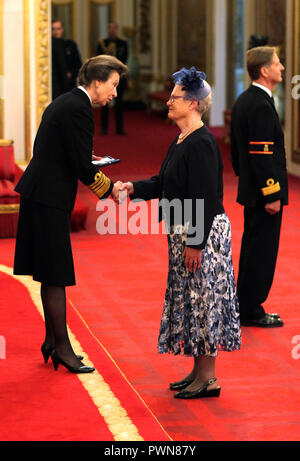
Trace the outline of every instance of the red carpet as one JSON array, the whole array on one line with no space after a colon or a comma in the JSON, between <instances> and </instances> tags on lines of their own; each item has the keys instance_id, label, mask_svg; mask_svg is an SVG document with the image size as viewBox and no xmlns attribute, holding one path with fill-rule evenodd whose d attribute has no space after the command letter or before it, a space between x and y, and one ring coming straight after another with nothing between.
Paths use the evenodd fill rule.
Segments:
<instances>
[{"instance_id":1,"label":"red carpet","mask_svg":"<svg viewBox=\"0 0 300 461\"><path fill-rule=\"evenodd\" d=\"M299 270L300 246L298 235L300 192L300 179L290 177L290 205L285 209L279 256L274 284L266 306L267 311L280 313L286 325L281 329L267 330L243 328L241 352L221 353L217 361L217 374L222 390L220 398L184 402L175 400L168 388L168 383L185 375L191 368L191 359L157 354L156 345L167 276L167 244L165 235L97 235L96 221L100 214L95 208L97 201L88 189L80 185L79 189L80 197L90 208L86 230L72 236L77 285L68 290L69 307L68 324L90 359L122 406L144 440L168 440L167 433L174 441L253 440L299 440L300 373L299 361L292 357L292 339L300 334L299 301L300 297ZM94 404L78 379L61 369L56 373L47 365L42 364L39 350L41 339L41 320L21 287L15 288L17 282L4 275L0 282L2 296L1 333L7 340L7 351L11 350L13 361L0 360L2 378L2 393L6 400L0 431L2 440L52 440L56 438L60 440L113 440L113 436ZM160 118L146 113L127 112L125 128L128 136L95 137L95 153L115 155L121 159L121 163L105 169L106 174L114 179L127 180L150 176L158 171L169 144L177 133L177 129ZM242 208L235 203L236 181L229 164L228 146L222 146L224 165L225 207L232 224L234 265L237 272L242 226ZM0 265L13 266L13 240L2 240L1 244ZM39 407L39 393L43 398L45 409ZM57 429L54 424L58 415L62 415ZM14 332L8 329L14 321ZM100 121L96 112L96 125Z\"/></svg>"}]
</instances>

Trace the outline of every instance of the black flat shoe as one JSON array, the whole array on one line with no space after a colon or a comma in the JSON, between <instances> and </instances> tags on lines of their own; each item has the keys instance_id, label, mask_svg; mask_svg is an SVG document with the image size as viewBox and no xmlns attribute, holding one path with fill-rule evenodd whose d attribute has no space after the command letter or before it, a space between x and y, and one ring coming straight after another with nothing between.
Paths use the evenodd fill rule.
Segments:
<instances>
[{"instance_id":1,"label":"black flat shoe","mask_svg":"<svg viewBox=\"0 0 300 461\"><path fill-rule=\"evenodd\" d=\"M220 387L214 388L216 389L207 390L207 387L211 384L215 383L217 378L213 378L206 383L202 385L198 390L192 391L183 390L174 395L175 398L182 399L193 399L211 397L219 397L221 389Z\"/></svg>"},{"instance_id":2,"label":"black flat shoe","mask_svg":"<svg viewBox=\"0 0 300 461\"><path fill-rule=\"evenodd\" d=\"M66 368L72 373L90 373L96 370L92 367L87 366L83 365L79 367L73 367L69 365L61 359L55 350L51 353L51 357L55 371L57 371L59 364L63 365Z\"/></svg>"},{"instance_id":3,"label":"black flat shoe","mask_svg":"<svg viewBox=\"0 0 300 461\"><path fill-rule=\"evenodd\" d=\"M276 314L278 316L274 316L274 314L266 314L261 319L255 320L245 320L241 321L241 325L244 326L251 326L265 328L269 328L282 327L284 324L280 317Z\"/></svg>"},{"instance_id":4,"label":"black flat shoe","mask_svg":"<svg viewBox=\"0 0 300 461\"><path fill-rule=\"evenodd\" d=\"M169 386L170 390L177 390L179 391L184 389L194 381L192 380L188 380L190 381L184 380L181 381L169 383L171 384Z\"/></svg>"},{"instance_id":5,"label":"black flat shoe","mask_svg":"<svg viewBox=\"0 0 300 461\"><path fill-rule=\"evenodd\" d=\"M44 359L44 362L47 363L50 356L53 351L54 350L52 346L46 343L43 343L41 347L41 351ZM83 360L83 356L79 355L77 355L77 357L79 360Z\"/></svg>"}]
</instances>

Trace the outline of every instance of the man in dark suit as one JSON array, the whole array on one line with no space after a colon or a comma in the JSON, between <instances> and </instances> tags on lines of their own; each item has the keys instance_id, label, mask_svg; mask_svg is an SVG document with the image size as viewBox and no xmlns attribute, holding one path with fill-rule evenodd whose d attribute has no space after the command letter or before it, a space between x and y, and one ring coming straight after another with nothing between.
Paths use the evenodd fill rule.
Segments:
<instances>
[{"instance_id":1,"label":"man in dark suit","mask_svg":"<svg viewBox=\"0 0 300 461\"><path fill-rule=\"evenodd\" d=\"M76 42L70 39L64 39L64 29L61 21L53 18L52 23L52 69L53 91L53 99L59 95L71 90L76 87L76 81L78 73L82 63L79 51Z\"/></svg>"},{"instance_id":2,"label":"man in dark suit","mask_svg":"<svg viewBox=\"0 0 300 461\"><path fill-rule=\"evenodd\" d=\"M106 54L114 56L126 65L128 54L128 46L126 41L118 37L118 25L115 23L109 23L109 35L107 38L98 40L97 55ZM124 135L126 134L123 128L123 96L126 85L126 81L124 77L120 82L118 89L118 94L115 100L115 116L116 130L117 134ZM109 108L106 106L102 108L101 119L102 128L101 129L101 134L106 135L108 131Z\"/></svg>"},{"instance_id":3,"label":"man in dark suit","mask_svg":"<svg viewBox=\"0 0 300 461\"><path fill-rule=\"evenodd\" d=\"M65 43L62 38L58 38L52 37L52 63L51 61L52 69L52 98L53 100L60 95L69 91L69 83L66 59L65 52Z\"/></svg>"},{"instance_id":4,"label":"man in dark suit","mask_svg":"<svg viewBox=\"0 0 300 461\"><path fill-rule=\"evenodd\" d=\"M69 85L70 90L76 87L76 82L79 70L82 64L81 58L76 42L70 39L65 39L65 48L67 68L67 74Z\"/></svg>"},{"instance_id":5,"label":"man in dark suit","mask_svg":"<svg viewBox=\"0 0 300 461\"><path fill-rule=\"evenodd\" d=\"M247 51L247 67L252 83L248 89L238 97L232 110L231 133L231 152L233 169L238 177L238 191L237 202L244 206L244 231L242 239L237 287L242 325L262 327L277 327L282 326L283 322L278 314L267 314L262 305L266 301L273 281L278 251L283 206L288 204L288 189L284 137L282 129L272 96L272 91L277 83L282 82L282 73L284 69L273 47L257 47Z\"/></svg>"},{"instance_id":6,"label":"man in dark suit","mask_svg":"<svg viewBox=\"0 0 300 461\"><path fill-rule=\"evenodd\" d=\"M94 126L92 103L96 103L102 106L110 102L116 96L119 79L128 69L118 60L110 56L97 56L86 61L81 68L78 77L79 87L56 98L45 110L34 142L33 157L17 185L15 190L21 194L20 211L15 253L14 273L21 275L32 275L34 280L41 282L41 294L45 316L46 336L41 349L46 362L51 354L55 368L61 363L72 372L83 373L94 371L89 367L85 367L74 353L70 344L66 327L66 304L65 287L75 285L75 278L69 227L71 212L74 206L78 180L85 184L101 199L111 195L117 201L121 182L115 184L92 164Z\"/></svg>"}]
</instances>

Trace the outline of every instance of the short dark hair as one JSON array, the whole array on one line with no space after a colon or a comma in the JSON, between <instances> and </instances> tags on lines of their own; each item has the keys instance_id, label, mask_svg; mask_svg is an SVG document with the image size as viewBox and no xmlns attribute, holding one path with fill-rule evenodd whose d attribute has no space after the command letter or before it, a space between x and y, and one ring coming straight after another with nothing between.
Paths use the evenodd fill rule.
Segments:
<instances>
[{"instance_id":1,"label":"short dark hair","mask_svg":"<svg viewBox=\"0 0 300 461\"><path fill-rule=\"evenodd\" d=\"M252 81L258 80L260 77L260 72L262 67L268 66L271 64L273 57L276 52L275 47L265 46L256 47L251 49L247 51L247 69L250 77Z\"/></svg>"},{"instance_id":2,"label":"short dark hair","mask_svg":"<svg viewBox=\"0 0 300 461\"><path fill-rule=\"evenodd\" d=\"M99 55L89 59L84 62L79 71L77 81L78 85L86 86L86 87L90 86L93 80L96 80L104 82L108 80L110 76L113 71L117 72L121 77L125 75L128 71L128 67L119 60L113 56L107 55Z\"/></svg>"}]
</instances>

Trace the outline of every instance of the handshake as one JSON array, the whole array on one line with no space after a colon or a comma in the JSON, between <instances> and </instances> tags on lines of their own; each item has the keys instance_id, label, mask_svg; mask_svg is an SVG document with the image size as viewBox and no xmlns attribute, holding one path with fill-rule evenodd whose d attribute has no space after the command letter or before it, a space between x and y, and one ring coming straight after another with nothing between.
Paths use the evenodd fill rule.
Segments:
<instances>
[{"instance_id":1,"label":"handshake","mask_svg":"<svg viewBox=\"0 0 300 461\"><path fill-rule=\"evenodd\" d=\"M127 198L128 195L132 195L134 192L134 187L132 183L133 182L128 182L124 183L121 181L116 181L118 182L114 183L113 189L111 193L111 195L116 204L120 204L124 202Z\"/></svg>"}]
</instances>

